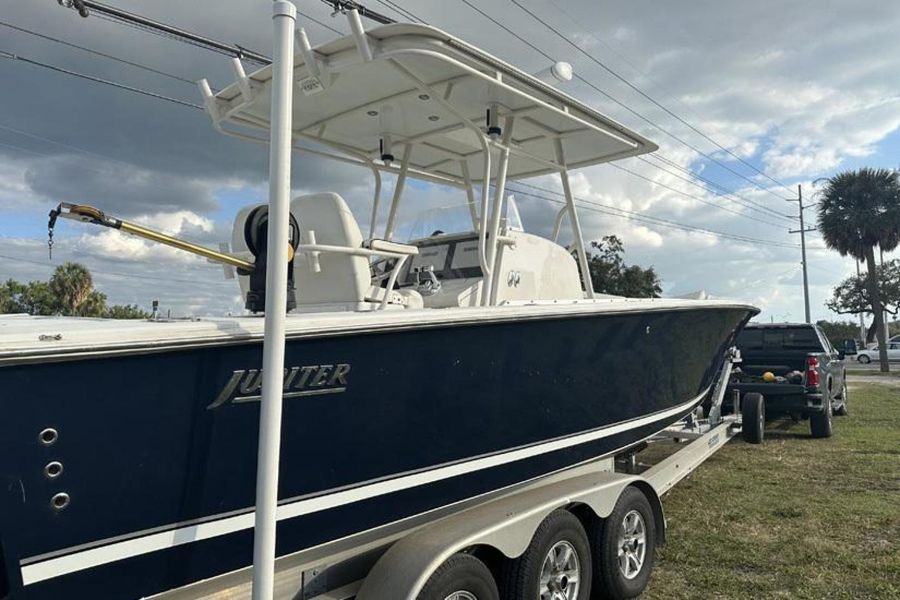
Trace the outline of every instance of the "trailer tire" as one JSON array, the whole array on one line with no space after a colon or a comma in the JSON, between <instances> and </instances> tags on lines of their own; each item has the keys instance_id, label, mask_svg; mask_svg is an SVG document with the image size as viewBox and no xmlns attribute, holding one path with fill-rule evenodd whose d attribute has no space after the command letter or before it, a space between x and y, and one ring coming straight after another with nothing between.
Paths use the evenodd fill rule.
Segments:
<instances>
[{"instance_id":1,"label":"trailer tire","mask_svg":"<svg viewBox=\"0 0 900 600\"><path fill-rule=\"evenodd\" d=\"M840 398L840 404L834 412L835 416L848 416L849 412L847 404L848 396L848 387L846 381L846 374L845 379L842 385L842 390Z\"/></svg>"},{"instance_id":2,"label":"trailer tire","mask_svg":"<svg viewBox=\"0 0 900 600\"><path fill-rule=\"evenodd\" d=\"M445 600L449 598L456 600L499 600L499 595L496 583L491 572L483 562L474 556L463 553L458 553L452 556L434 571L418 595L416 600Z\"/></svg>"},{"instance_id":3,"label":"trailer tire","mask_svg":"<svg viewBox=\"0 0 900 600\"><path fill-rule=\"evenodd\" d=\"M824 402L824 406L822 411L814 413L810 415L810 431L813 438L831 438L833 433L832 418L832 408L831 399L827 398Z\"/></svg>"},{"instance_id":4,"label":"trailer tire","mask_svg":"<svg viewBox=\"0 0 900 600\"><path fill-rule=\"evenodd\" d=\"M567 510L559 509L549 514L537 528L528 547L521 556L505 564L502 577L504 600L514 600L549 597L558 598L560 593L577 600L586 600L590 597L592 564L590 543L586 531L577 517ZM550 576L544 589L541 582ZM572 590L574 584L578 589Z\"/></svg>"},{"instance_id":5,"label":"trailer tire","mask_svg":"<svg viewBox=\"0 0 900 600\"><path fill-rule=\"evenodd\" d=\"M749 443L756 444L762 443L764 438L765 422L765 406L763 394L752 392L744 395L741 401L742 423L742 436L745 441Z\"/></svg>"},{"instance_id":6,"label":"trailer tire","mask_svg":"<svg viewBox=\"0 0 900 600\"><path fill-rule=\"evenodd\" d=\"M612 512L606 519L598 520L591 537L594 560L594 574L593 599L628 599L637 597L643 592L649 582L655 558L656 536L656 522L652 508L645 494L635 487L629 486L620 495ZM626 556L625 563L633 568L637 564L637 573L626 574L620 564L619 551L623 549L625 543L629 545L629 551L640 559L637 563L630 562ZM634 541L640 541L636 527L626 527L626 517L633 524L638 521L643 532L643 553Z\"/></svg>"}]
</instances>

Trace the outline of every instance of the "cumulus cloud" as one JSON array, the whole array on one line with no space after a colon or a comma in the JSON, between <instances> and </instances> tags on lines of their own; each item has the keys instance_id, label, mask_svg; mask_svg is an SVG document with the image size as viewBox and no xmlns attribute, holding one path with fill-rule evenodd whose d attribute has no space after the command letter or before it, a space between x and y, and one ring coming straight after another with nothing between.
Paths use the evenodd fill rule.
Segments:
<instances>
[{"instance_id":1,"label":"cumulus cloud","mask_svg":"<svg viewBox=\"0 0 900 600\"><path fill-rule=\"evenodd\" d=\"M560 2L528 4L570 38L742 158L791 183L809 181L872 154L900 124L900 103L892 86L900 69L899 4L873 0L824 6L815 1L686 4L667 10L648 0L614 3ZM45 273L45 242L39 239L49 206L61 200L97 204L110 212L209 245L230 238L231 220L239 205L266 199L267 149L216 134L203 111L182 107L9 61L0 61L0 75L6 83L0 128L0 251L29 259L8 272L25 279ZM755 244L614 216L612 208L784 244L796 244L788 222L770 211L791 212L796 208L728 172L583 84L573 81L565 89L661 144L661 153L677 166L650 160L670 172L633 159L621 164L654 183L604 165L573 174L573 188L584 203L581 221L588 240L615 233L625 241L627 261L657 267L667 293L686 293L700 288L757 302L773 314L799 314L798 248ZM85 261L97 269L105 291L120 302L163 294L184 313L234 311L236 285L221 281L220 269L202 260L111 231L85 231L73 225L59 230L58 256ZM227 58L93 18L82 19L50 2L11 0L4 5L5 20L124 58L137 60L191 80L206 76L216 88L231 82ZM764 186L773 185L652 104L512 6L491 1L481 5L551 55L574 63L576 72L669 131ZM266 7L249 1L200 2L120 0L121 7L268 53L270 45L270 16ZM195 86L80 53L23 34L4 31L4 42L20 54L193 102L199 101ZM545 68L547 60L461 5L425 0L407 5L433 23L531 72ZM368 230L372 178L365 170L298 155L293 183L296 194L335 189L347 198L363 229ZM412 185L401 208L401 221L414 222L421 211L465 203L460 191ZM517 191L516 196L527 229L548 236L561 205L559 195L542 199ZM811 252L810 262L831 272L812 269L814 309L819 311L829 288L853 265L823 252ZM686 182L680 165L739 193L740 199ZM313 3L302 10L346 32L342 19L330 20L328 7ZM301 17L317 44L336 35ZM558 179L547 177L533 183L559 192ZM161 278L136 284L122 272ZM394 178L386 177L383 198L390 198ZM383 203L378 222L383 225L387 210Z\"/></svg>"}]
</instances>

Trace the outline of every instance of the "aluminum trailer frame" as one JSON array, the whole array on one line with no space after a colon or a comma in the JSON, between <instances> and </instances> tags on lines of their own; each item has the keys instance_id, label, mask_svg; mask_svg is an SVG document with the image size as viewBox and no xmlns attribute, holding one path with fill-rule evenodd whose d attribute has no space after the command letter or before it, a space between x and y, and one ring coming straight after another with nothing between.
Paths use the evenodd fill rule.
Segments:
<instances>
[{"instance_id":1,"label":"aluminum trailer frame","mask_svg":"<svg viewBox=\"0 0 900 600\"><path fill-rule=\"evenodd\" d=\"M731 349L711 394L709 417L692 414L640 446L616 457L591 461L485 497L477 498L278 559L276 563L275 598L302 600L393 600L416 597L430 576L443 562L458 552L477 549L515 559L525 551L539 525L550 513L561 508L588 510L594 518L608 518L625 488L636 487L645 494L653 511L657 544L665 543L665 519L660 498L742 431L741 410L722 416L721 411L733 365L741 361L738 351ZM156 600L218 599L246 598L250 592L251 567L155 596ZM675 444L676 450L650 467L636 461L644 447L662 444ZM736 409L739 398L733 397Z\"/></svg>"}]
</instances>

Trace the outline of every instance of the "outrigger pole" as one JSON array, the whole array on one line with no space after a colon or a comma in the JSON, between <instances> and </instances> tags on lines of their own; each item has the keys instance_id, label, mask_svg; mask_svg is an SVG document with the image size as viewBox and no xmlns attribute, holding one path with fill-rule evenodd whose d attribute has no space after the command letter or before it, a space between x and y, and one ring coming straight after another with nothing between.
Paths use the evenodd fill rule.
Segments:
<instances>
[{"instance_id":1,"label":"outrigger pole","mask_svg":"<svg viewBox=\"0 0 900 600\"><path fill-rule=\"evenodd\" d=\"M62 202L50 212L49 217L48 231L52 241L52 236L57 218L65 218L103 226L129 233L147 240L163 244L198 255L207 259L247 271L254 271L255 263L225 252L219 251L156 231L138 224L119 219L108 215L96 207Z\"/></svg>"},{"instance_id":2,"label":"outrigger pole","mask_svg":"<svg viewBox=\"0 0 900 600\"><path fill-rule=\"evenodd\" d=\"M287 299L287 272L284 266L288 261L290 203L293 80L294 34L297 8L288 0L276 0L273 5L274 48L271 88L271 109L269 183L268 244L272 254L267 264L261 399L259 430L254 538L252 600L271 600L274 592L274 581L280 448L283 394L283 375L285 344L285 319Z\"/></svg>"}]
</instances>

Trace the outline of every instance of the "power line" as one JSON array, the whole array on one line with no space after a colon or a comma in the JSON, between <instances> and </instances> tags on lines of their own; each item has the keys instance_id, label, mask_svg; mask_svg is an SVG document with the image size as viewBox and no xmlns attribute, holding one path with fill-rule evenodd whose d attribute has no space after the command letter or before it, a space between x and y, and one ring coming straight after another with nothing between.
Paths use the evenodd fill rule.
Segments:
<instances>
[{"instance_id":1,"label":"power line","mask_svg":"<svg viewBox=\"0 0 900 600\"><path fill-rule=\"evenodd\" d=\"M370 19L381 24L388 24L396 22L386 16L376 12L352 0L321 0L330 6L337 12L343 13L349 10L357 10L360 16Z\"/></svg>"},{"instance_id":2,"label":"power line","mask_svg":"<svg viewBox=\"0 0 900 600\"><path fill-rule=\"evenodd\" d=\"M193 86L195 82L189 79L176 75L135 62L124 59L99 51L44 34L12 24L6 22L0 21L0 26L15 30L23 33L86 52L98 56L124 64L175 80L189 84Z\"/></svg>"},{"instance_id":3,"label":"power line","mask_svg":"<svg viewBox=\"0 0 900 600\"><path fill-rule=\"evenodd\" d=\"M554 59L548 54L528 40L522 37L499 22L495 20L489 15L467 0L462 0L462 2L486 18L490 20L527 45L547 59L553 61ZM746 203L758 207L759 210L787 219L793 219L788 215L781 213L762 204L746 198L735 193L717 184L714 184L716 187L725 191L726 195L714 192L714 194L724 197L732 196L741 199ZM657 125L617 100L598 88L590 82L579 77L582 81L597 91L649 123L658 129L665 131L661 126ZM699 177L691 171L683 168L668 159L664 159L676 166L681 170L691 175ZM407 11L413 19L426 23L425 21L410 11ZM666 171L660 167L647 163L661 170ZM700 150L692 147L698 153L703 154ZM754 181L747 179L753 184L759 186ZM377 0L383 4L387 1ZM660 158L665 158L655 154L651 156L657 156ZM703 180L709 183L714 183L705 179ZM776 225L773 223L766 222L767 224ZM700 201L708 204L709 203L702 200ZM710 157L711 161L716 159ZM392 1L391 5L396 5ZM680 193L678 190L672 190ZM735 214L744 214L739 212ZM682 142L689 146L686 142Z\"/></svg>"},{"instance_id":4,"label":"power line","mask_svg":"<svg viewBox=\"0 0 900 600\"><path fill-rule=\"evenodd\" d=\"M139 274L135 273L127 273L103 270L99 270L91 267L90 272L97 274L118 277L138 278L144 280L161 281L169 283L180 283L191 284L202 283L214 285L219 285L225 282L225 279L221 282L198 279L190 280L176 279L165 277L157 277L146 275L143 272ZM53 267L54 265L39 261L22 257L0 254L0 259L15 261L49 267Z\"/></svg>"},{"instance_id":5,"label":"power line","mask_svg":"<svg viewBox=\"0 0 900 600\"><path fill-rule=\"evenodd\" d=\"M770 217L778 217L782 218L786 221L792 222L788 217L774 211L763 211L757 208L751 203L746 203L741 196L734 196L732 199L730 192L722 193L706 186L691 178L669 170L661 166L650 161L645 156L637 156L636 159L654 168L706 192L732 201L747 209L756 211ZM752 219L771 225L778 227L782 227L784 223L763 220L744 213L739 212L737 213Z\"/></svg>"},{"instance_id":6,"label":"power line","mask_svg":"<svg viewBox=\"0 0 900 600\"><path fill-rule=\"evenodd\" d=\"M695 231L739 240L772 245L777 245L791 247L791 246L768 240L764 240L720 232L699 227L679 223L655 217L651 217L613 207L600 205L597 203L579 199L580 201L600 207L608 211L619 211L623 213L630 214L631 218L643 221L681 229L689 231ZM158 99L170 101L200 109L202 109L202 107L155 93L95 77L85 75L29 59L9 53L3 53L8 57L44 67L67 74L84 78L93 81L110 85L138 93L141 93ZM697 197L660 183L618 165L610 165L619 169L680 194L697 199L707 204L711 204ZM53 143L60 143L46 138L42 138ZM418 18L413 13L409 13L415 18ZM712 204L722 209L721 205ZM538 189L544 189L534 186L529 186ZM40 139L40 136L31 136ZM549 190L544 190L552 193L556 193ZM554 200L544 197L545 200ZM469 4L466 0L462 1Z\"/></svg>"},{"instance_id":7,"label":"power line","mask_svg":"<svg viewBox=\"0 0 900 600\"><path fill-rule=\"evenodd\" d=\"M380 4L389 8L402 17L402 18L417 21L421 20L411 12L391 0L375 0Z\"/></svg>"},{"instance_id":8,"label":"power line","mask_svg":"<svg viewBox=\"0 0 900 600\"><path fill-rule=\"evenodd\" d=\"M0 57L15 60L64 74L106 85L124 90L195 109L204 110L202 106L172 97L127 85L110 80L81 73L46 63L27 58L16 54L0 50Z\"/></svg>"},{"instance_id":9,"label":"power line","mask_svg":"<svg viewBox=\"0 0 900 600\"><path fill-rule=\"evenodd\" d=\"M627 218L632 218L636 220L688 231L697 231L744 241L774 245L780 243L776 242L710 230L691 225L641 214L616 207L602 204L582 198L576 198L581 202L595 207L585 209L621 217L624 215L609 211L620 211L628 214ZM32 138L54 144L93 156L108 160L119 161L110 157L98 154L91 151L42 136L30 133L0 124L0 128ZM651 180L640 174L631 172L636 176L640 177L670 190L696 199L710 205L710 203L690 194L685 193L661 183ZM560 200L513 188L510 184L510 190L555 203L565 203ZM515 185L559 195L556 191L517 181ZM46 154L0 142L2 145L40 155ZM617 164L610 164L609 166L620 168ZM727 209L718 205L712 204L718 208Z\"/></svg>"},{"instance_id":10,"label":"power line","mask_svg":"<svg viewBox=\"0 0 900 600\"><path fill-rule=\"evenodd\" d=\"M131 167L132 165L123 161L88 150L83 148L32 133L0 123L0 129L8 131L26 137L52 144L89 155L93 157L109 160ZM45 153L43 154L47 156L52 156Z\"/></svg>"},{"instance_id":11,"label":"power line","mask_svg":"<svg viewBox=\"0 0 900 600\"><path fill-rule=\"evenodd\" d=\"M728 233L697 226L688 225L667 219L646 215L579 197L575 197L585 210L617 217L690 232L701 233L743 242L785 248L796 248L797 246L793 244ZM565 201L553 199L543 195L519 189L514 186L520 186L560 196L564 195L554 190L520 182L506 185L510 191L520 194L559 204L565 205Z\"/></svg>"},{"instance_id":12,"label":"power line","mask_svg":"<svg viewBox=\"0 0 900 600\"><path fill-rule=\"evenodd\" d=\"M786 184L775 179L730 150L656 100L640 88L612 69L559 31L522 4L517 0L509 0L516 6L542 24L572 47L640 95L693 131L743 164L774 183L790 191Z\"/></svg>"},{"instance_id":13,"label":"power line","mask_svg":"<svg viewBox=\"0 0 900 600\"><path fill-rule=\"evenodd\" d=\"M615 163L605 163L609 166L651 183L653 185L659 186L685 197L693 199L701 203L757 222L781 228L780 224L762 219L702 198L696 195L688 193L624 167ZM692 181L665 170L661 169L664 172L705 190L706 188ZM656 166L647 161L643 161L652 166ZM721 193L716 195L724 197Z\"/></svg>"},{"instance_id":14,"label":"power line","mask_svg":"<svg viewBox=\"0 0 900 600\"><path fill-rule=\"evenodd\" d=\"M302 16L323 27L341 36L345 35L345 33L310 15L299 10L298 9L297 13Z\"/></svg>"},{"instance_id":15,"label":"power line","mask_svg":"<svg viewBox=\"0 0 900 600\"><path fill-rule=\"evenodd\" d=\"M785 199L770 190L762 186L757 182L737 171L683 139L627 105L576 72L575 78L622 108L665 134L690 149L761 190L772 194L780 199ZM492 22L499 27L537 52L550 61L557 60L543 50L482 10L468 0L460 0L465 4Z\"/></svg>"},{"instance_id":16,"label":"power line","mask_svg":"<svg viewBox=\"0 0 900 600\"><path fill-rule=\"evenodd\" d=\"M245 59L262 64L270 64L271 60L266 56L235 44L228 44L160 22L111 6L90 0L81 0L84 10L80 14L84 17L94 14L105 20L124 23L139 27L160 35L225 55Z\"/></svg>"}]
</instances>

